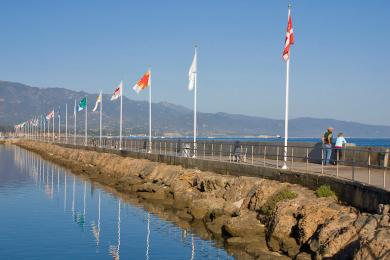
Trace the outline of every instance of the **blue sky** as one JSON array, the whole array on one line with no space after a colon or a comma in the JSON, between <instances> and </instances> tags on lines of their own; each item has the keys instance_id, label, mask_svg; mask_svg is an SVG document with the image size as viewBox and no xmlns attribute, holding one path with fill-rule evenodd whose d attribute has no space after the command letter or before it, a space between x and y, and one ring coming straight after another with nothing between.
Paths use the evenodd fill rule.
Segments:
<instances>
[{"instance_id":1,"label":"blue sky","mask_svg":"<svg viewBox=\"0 0 390 260\"><path fill-rule=\"evenodd\" d=\"M137 95L129 89L148 68L152 67L153 85L153 102L165 101L192 107L193 95L186 89L188 82L187 74L192 59L194 43L198 45L198 109L204 112L228 112L282 119L284 115L285 64L281 57L287 20L287 1L225 0L200 0L196 1L174 0L126 1L41 1L1 0L0 5L0 79L19 82L41 87L60 87L97 93L101 88L106 93L111 93L122 78L127 85L127 97L139 100L148 100L147 92ZM390 66L387 60L390 39L388 15L390 11L390 1L324 1L298 0L293 2L292 16L296 44L292 48L290 94L290 117L307 117L332 118L366 123L390 125L387 106L390 95Z\"/></svg>"}]
</instances>

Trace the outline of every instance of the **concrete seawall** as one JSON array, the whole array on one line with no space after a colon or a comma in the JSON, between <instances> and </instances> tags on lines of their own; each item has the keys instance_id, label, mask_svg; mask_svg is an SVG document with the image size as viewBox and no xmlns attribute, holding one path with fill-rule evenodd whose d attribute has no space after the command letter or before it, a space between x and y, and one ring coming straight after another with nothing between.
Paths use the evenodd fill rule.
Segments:
<instances>
[{"instance_id":1,"label":"concrete seawall","mask_svg":"<svg viewBox=\"0 0 390 260\"><path fill-rule=\"evenodd\" d=\"M208 160L193 158L178 157L169 155L152 154L128 151L121 151L95 147L90 147L61 144L60 146L71 148L110 153L140 159L146 159L151 161L165 163L171 165L179 165L188 168L198 169L204 171L209 171L225 175L240 176L257 177L300 185L313 190L324 184L329 185L336 193L339 199L345 203L364 211L373 212L377 212L379 204L390 204L390 192L379 188L361 183L326 175L320 174L306 173L244 164Z\"/></svg>"}]
</instances>

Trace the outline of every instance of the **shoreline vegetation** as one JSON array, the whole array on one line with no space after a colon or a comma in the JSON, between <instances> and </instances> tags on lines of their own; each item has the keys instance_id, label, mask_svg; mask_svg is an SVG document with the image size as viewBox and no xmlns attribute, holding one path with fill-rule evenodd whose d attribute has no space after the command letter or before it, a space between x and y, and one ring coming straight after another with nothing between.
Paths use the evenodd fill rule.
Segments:
<instances>
[{"instance_id":1,"label":"shoreline vegetation","mask_svg":"<svg viewBox=\"0 0 390 260\"><path fill-rule=\"evenodd\" d=\"M66 167L76 174L86 176L91 180L112 188L126 197L136 198L147 210L155 211L162 215L170 215L173 221L181 227L204 231L204 238L214 239L239 259L270 259L290 257L296 259L350 258L361 259L385 259L390 257L390 205L381 205L376 214L361 212L355 208L339 203L336 196L318 197L314 191L298 185L252 177L239 177L223 175L154 162L143 159L135 159L113 154L67 148L45 143L21 140L13 142L18 146L39 154L45 159ZM332 193L325 187L325 193Z\"/></svg>"}]
</instances>

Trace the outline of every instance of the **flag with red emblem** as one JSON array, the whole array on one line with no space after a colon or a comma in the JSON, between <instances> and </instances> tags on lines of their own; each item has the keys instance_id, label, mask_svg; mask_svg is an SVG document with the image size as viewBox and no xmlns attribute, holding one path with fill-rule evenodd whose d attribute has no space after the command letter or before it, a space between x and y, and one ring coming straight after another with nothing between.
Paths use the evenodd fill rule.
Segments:
<instances>
[{"instance_id":1,"label":"flag with red emblem","mask_svg":"<svg viewBox=\"0 0 390 260\"><path fill-rule=\"evenodd\" d=\"M293 43L294 45L294 37L292 24L292 20L290 11L290 7L288 13L288 21L286 35L285 40L285 44L283 52L283 58L286 62L289 59L290 55L290 48Z\"/></svg>"}]
</instances>

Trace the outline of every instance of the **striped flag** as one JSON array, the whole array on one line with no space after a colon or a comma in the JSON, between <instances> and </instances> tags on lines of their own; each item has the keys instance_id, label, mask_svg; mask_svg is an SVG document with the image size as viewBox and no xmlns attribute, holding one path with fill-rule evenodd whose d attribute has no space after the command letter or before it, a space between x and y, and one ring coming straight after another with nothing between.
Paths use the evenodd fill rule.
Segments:
<instances>
[{"instance_id":1,"label":"striped flag","mask_svg":"<svg viewBox=\"0 0 390 260\"><path fill-rule=\"evenodd\" d=\"M115 90L110 100L112 101L118 99L122 94L123 82L121 81L117 88Z\"/></svg>"},{"instance_id":2,"label":"striped flag","mask_svg":"<svg viewBox=\"0 0 390 260\"><path fill-rule=\"evenodd\" d=\"M152 71L148 70L137 83L138 84L134 85L133 89L137 94L141 91L149 86L150 86L150 82L151 72Z\"/></svg>"},{"instance_id":3,"label":"striped flag","mask_svg":"<svg viewBox=\"0 0 390 260\"><path fill-rule=\"evenodd\" d=\"M290 48L293 43L294 45L294 36L293 32L292 21L290 12L290 8L288 14L288 21L286 34L285 41L285 46L283 52L283 58L286 62L289 58L290 54Z\"/></svg>"}]
</instances>

